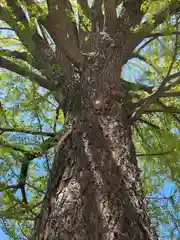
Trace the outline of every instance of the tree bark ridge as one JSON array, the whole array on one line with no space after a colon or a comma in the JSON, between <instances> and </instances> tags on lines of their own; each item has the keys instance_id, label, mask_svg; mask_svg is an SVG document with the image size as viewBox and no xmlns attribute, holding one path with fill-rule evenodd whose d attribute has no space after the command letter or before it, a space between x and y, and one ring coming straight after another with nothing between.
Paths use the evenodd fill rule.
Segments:
<instances>
[{"instance_id":1,"label":"tree bark ridge","mask_svg":"<svg viewBox=\"0 0 180 240\"><path fill-rule=\"evenodd\" d=\"M102 98L101 106L97 108L92 103L90 91L82 90L80 99L84 99L86 94L86 101L80 102L81 115L74 120L72 132L58 150L53 166L51 179L39 222L37 226L36 239L41 240L57 239L68 240L95 239L99 240L132 239L151 239L152 236L150 223L146 214L146 210L141 193L141 187L138 168L131 136L131 127L128 123L128 114L125 107L124 98L114 99L108 92L104 92L104 98Z\"/></svg>"}]
</instances>

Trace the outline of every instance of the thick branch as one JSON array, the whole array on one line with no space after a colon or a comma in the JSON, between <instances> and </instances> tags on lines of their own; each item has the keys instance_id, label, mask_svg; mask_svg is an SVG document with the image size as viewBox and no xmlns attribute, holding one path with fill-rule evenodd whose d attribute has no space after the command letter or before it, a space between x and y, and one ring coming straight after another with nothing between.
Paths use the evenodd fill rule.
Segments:
<instances>
[{"instance_id":1,"label":"thick branch","mask_svg":"<svg viewBox=\"0 0 180 240\"><path fill-rule=\"evenodd\" d=\"M104 20L104 16L103 16L101 7L102 7L103 0L95 0L92 6L92 32L102 31L103 30Z\"/></svg>"},{"instance_id":2,"label":"thick branch","mask_svg":"<svg viewBox=\"0 0 180 240\"><path fill-rule=\"evenodd\" d=\"M118 7L122 2L122 0L116 0L116 7Z\"/></svg>"},{"instance_id":3,"label":"thick branch","mask_svg":"<svg viewBox=\"0 0 180 240\"><path fill-rule=\"evenodd\" d=\"M62 75L62 69L60 69L59 62L56 61L54 52L53 51L50 47L47 41L40 36L36 28L32 28L29 24L28 19L20 23L22 24L17 24L17 22L10 16L8 11L4 8L0 7L0 12L2 12L1 19L6 22L13 28L20 39L21 41L28 50L32 55L34 58L34 63L33 63L38 70L48 79L53 83L57 84L57 82L63 84L65 80L64 79L64 75ZM17 16L20 14L21 10L22 9L14 7L13 10L15 15ZM54 72L52 68L53 66L56 71L55 70Z\"/></svg>"},{"instance_id":4,"label":"thick branch","mask_svg":"<svg viewBox=\"0 0 180 240\"><path fill-rule=\"evenodd\" d=\"M61 41L58 41L57 45L62 51L66 56L68 60L76 66L76 67L81 68L82 68L83 63L84 61L84 57L76 46L74 46L70 40L66 38L62 39L63 38L59 39Z\"/></svg>"},{"instance_id":5,"label":"thick branch","mask_svg":"<svg viewBox=\"0 0 180 240\"><path fill-rule=\"evenodd\" d=\"M64 75L62 75L62 69L60 69L59 62L56 61L54 52L53 51L50 47L47 41L42 38L41 37L38 33L36 28L31 28L28 21L27 20L17 24L17 23L16 19L11 16L6 8L0 6L0 19L4 21L9 25L11 26L13 30L14 30L24 46L25 46L32 55L34 57L34 61L33 65L48 79L49 79L49 86L50 84L51 86L50 81L55 84L59 83L63 84L65 80L64 79ZM19 16L19 11L18 9L16 13L15 11L15 15ZM56 71L52 70L53 65L54 67ZM16 11L16 8L13 10Z\"/></svg>"},{"instance_id":6,"label":"thick branch","mask_svg":"<svg viewBox=\"0 0 180 240\"><path fill-rule=\"evenodd\" d=\"M59 51L64 53L65 55L75 66L80 67L82 66L84 59L84 57L79 50L77 46L78 46L77 41L77 30L75 24L69 16L72 11L71 3L67 0L61 1L53 0L49 0L47 1L49 12L48 21L46 25L46 26L52 37L55 43L58 50ZM59 53L60 57L61 53Z\"/></svg>"},{"instance_id":7,"label":"thick branch","mask_svg":"<svg viewBox=\"0 0 180 240\"><path fill-rule=\"evenodd\" d=\"M18 64L2 57L0 55L0 67L8 70L18 74L24 77L26 77L33 81L35 81L41 86L50 90L54 90L56 87L56 86L45 78L38 75L33 72L26 67L22 66L21 66Z\"/></svg>"},{"instance_id":8,"label":"thick branch","mask_svg":"<svg viewBox=\"0 0 180 240\"><path fill-rule=\"evenodd\" d=\"M88 4L88 0L77 0L78 3L83 11L84 14L89 18L91 18L91 10Z\"/></svg>"},{"instance_id":9,"label":"thick branch","mask_svg":"<svg viewBox=\"0 0 180 240\"><path fill-rule=\"evenodd\" d=\"M117 17L116 12L116 0L104 0L104 8L105 14L104 21L105 19L104 23L105 31L108 32L113 32L114 28L116 25L116 21Z\"/></svg>"},{"instance_id":10,"label":"thick branch","mask_svg":"<svg viewBox=\"0 0 180 240\"><path fill-rule=\"evenodd\" d=\"M141 0L127 0L122 2L124 3L123 4L120 16L119 15L119 20L118 20L120 24L120 27L123 27L125 29L129 29L130 27L134 27L138 24L139 24L143 16L143 12L141 10L141 5L143 1Z\"/></svg>"},{"instance_id":11,"label":"thick branch","mask_svg":"<svg viewBox=\"0 0 180 240\"><path fill-rule=\"evenodd\" d=\"M27 21L26 15L25 14L22 8L21 7L18 3L18 1L16 1L6 0L7 3L9 7L11 7L12 10L14 15L15 15L17 21L24 22L22 21Z\"/></svg>"}]
</instances>

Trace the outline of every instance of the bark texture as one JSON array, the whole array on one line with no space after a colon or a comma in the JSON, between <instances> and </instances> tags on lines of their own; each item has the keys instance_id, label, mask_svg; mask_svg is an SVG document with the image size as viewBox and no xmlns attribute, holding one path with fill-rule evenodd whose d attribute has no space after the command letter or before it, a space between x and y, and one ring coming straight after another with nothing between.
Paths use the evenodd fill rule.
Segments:
<instances>
[{"instance_id":1,"label":"bark texture","mask_svg":"<svg viewBox=\"0 0 180 240\"><path fill-rule=\"evenodd\" d=\"M86 60L79 78L77 90L73 99L67 98L68 104L66 110L70 117L72 123L68 127L67 134L62 143L57 148L57 153L53 165L50 179L48 185L48 189L40 215L36 222L35 231L35 239L42 240L58 239L61 240L83 240L90 239L94 240L137 239L152 239L152 235L150 223L141 193L140 176L132 140L132 127L129 121L130 116L129 107L129 97L122 87L119 80L120 76L119 66L124 64L131 52L131 44L128 52L126 48L121 48L121 52L115 48L111 39L106 34L101 36L98 42L99 54L92 52L86 55ZM122 59L122 55L127 56Z\"/></svg>"},{"instance_id":2,"label":"bark texture","mask_svg":"<svg viewBox=\"0 0 180 240\"><path fill-rule=\"evenodd\" d=\"M138 168L131 136L131 128L128 124L127 114L122 103L114 103L108 111L105 108L103 113L94 113L94 110L83 111L80 117L78 117L72 131L58 151L54 163L52 170L52 177L49 183L48 192L46 196L43 208L36 226L38 239L85 239L104 239L151 239L150 232L150 225L141 193L139 174Z\"/></svg>"},{"instance_id":3,"label":"bark texture","mask_svg":"<svg viewBox=\"0 0 180 240\"><path fill-rule=\"evenodd\" d=\"M153 234L145 202L143 198L140 179L140 173L132 140L132 100L127 90L128 84L120 78L123 65L135 56L133 52L137 46L156 26L164 21L167 12L166 8L154 15L154 24L146 22L141 25L139 30L133 31L136 26L140 24L143 16L141 9L142 0L126 0L122 1L112 0L95 0L90 8L86 0L78 0L79 7L79 21L75 23L71 18L73 10L70 0L47 0L48 15L38 19L39 25L47 30L56 46L55 52L50 46L46 37L41 37L37 31L30 28L28 21L24 19L22 23L25 29L30 29L32 44L28 45L29 40L17 25L15 29L18 36L30 54L32 66L40 71L42 76L34 73L33 77L39 84L51 91L56 91L55 95L59 105L65 112L67 126L64 131L63 136L57 145L56 154L51 171L47 189L40 214L35 222L34 233L34 240L134 240L153 239ZM23 12L20 6L8 0L7 1L17 19L20 19ZM178 3L173 2L169 8L172 13L179 9ZM1 63L9 69L16 68L10 64L6 58ZM29 0L25 2L27 6L39 6L33 1ZM14 28L14 22L5 17L4 21ZM117 18L116 7L121 3L121 12ZM89 21L84 21L84 16L88 18L91 26L84 25ZM134 120L142 114L141 110L135 115ZM63 94L63 101L60 100L59 91ZM20 66L16 72L22 73ZM1 7L0 12L7 11Z\"/></svg>"},{"instance_id":4,"label":"bark texture","mask_svg":"<svg viewBox=\"0 0 180 240\"><path fill-rule=\"evenodd\" d=\"M153 89L144 85L128 83L120 78L123 65L136 56L134 52L138 44L151 35L155 28L165 20L167 16L180 12L179 1L171 1L153 15L153 21L145 21L141 23L144 14L141 10L142 0L94 0L91 7L86 0L77 0L79 5L75 15L73 3L77 1L61 0L46 0L48 11L44 11L37 1L31 0L18 1L6 0L8 7L0 5L0 19L9 25L14 31L25 48L24 52L6 50L6 57L0 56L0 67L7 69L35 81L41 86L49 90L55 97L60 106L63 110L66 116L66 126L63 134L53 133L62 136L57 146L56 153L53 163L47 189L41 211L35 222L33 240L133 240L154 239L153 233L142 193L140 178L140 173L132 140L132 124L141 117L143 112L148 111L148 107L161 96L171 93L166 91L180 80L165 86L166 82L180 75L178 73L172 74L164 79L161 86L153 94ZM131 97L128 93L131 85L152 94L133 110ZM51 47L45 30L48 32L55 45L55 50ZM40 34L31 18L36 18L42 34ZM24 67L26 62L33 67L32 71ZM22 65L13 61L14 57L22 61ZM25 15L23 9L27 9L30 20ZM121 3L119 16L115 11ZM71 18L78 17L78 22Z\"/></svg>"}]
</instances>

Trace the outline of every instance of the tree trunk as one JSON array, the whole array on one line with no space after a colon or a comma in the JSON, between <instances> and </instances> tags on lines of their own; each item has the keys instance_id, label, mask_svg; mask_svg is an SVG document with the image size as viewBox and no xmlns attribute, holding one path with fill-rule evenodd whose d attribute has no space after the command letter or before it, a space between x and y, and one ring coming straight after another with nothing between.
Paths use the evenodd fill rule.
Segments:
<instances>
[{"instance_id":1,"label":"tree trunk","mask_svg":"<svg viewBox=\"0 0 180 240\"><path fill-rule=\"evenodd\" d=\"M81 72L80 77L78 91L74 93L75 97L73 99L68 96L68 110L73 120L63 140L58 144L57 153L52 166L51 178L49 179L48 188L40 215L35 224L35 239L40 240L49 240L53 239L66 240L113 240L117 239L122 240L153 239L150 223L141 190L140 175L132 139L132 127L129 121L129 97L120 85L120 68L128 59L128 54L133 50L128 51L124 45L121 54L112 47L105 62L105 51L100 52L98 55L89 54Z\"/></svg>"}]
</instances>

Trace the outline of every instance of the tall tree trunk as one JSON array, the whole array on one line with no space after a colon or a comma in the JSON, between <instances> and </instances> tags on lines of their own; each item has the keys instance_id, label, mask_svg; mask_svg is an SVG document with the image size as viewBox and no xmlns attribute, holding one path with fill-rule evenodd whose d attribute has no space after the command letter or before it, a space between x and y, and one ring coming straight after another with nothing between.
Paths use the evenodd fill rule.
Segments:
<instances>
[{"instance_id":1,"label":"tall tree trunk","mask_svg":"<svg viewBox=\"0 0 180 240\"><path fill-rule=\"evenodd\" d=\"M44 200L44 204L40 215L35 224L35 239L42 240L58 239L61 240L83 240L87 239L92 240L139 239L152 239L152 233L149 219L142 195L141 191L140 176L140 172L138 167L132 140L132 127L129 121L129 107L128 102L129 98L122 88L119 81L120 75L119 65L123 65L125 59L120 58L121 54L115 54L117 50L112 47L112 54L106 62L103 54L93 56L93 54L88 55L86 63L83 67L79 83L78 91L73 99L68 99L68 108L73 120L66 133L63 141L58 144L56 157L55 157L48 186L48 190Z\"/></svg>"}]
</instances>

